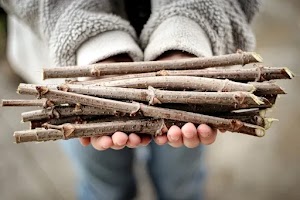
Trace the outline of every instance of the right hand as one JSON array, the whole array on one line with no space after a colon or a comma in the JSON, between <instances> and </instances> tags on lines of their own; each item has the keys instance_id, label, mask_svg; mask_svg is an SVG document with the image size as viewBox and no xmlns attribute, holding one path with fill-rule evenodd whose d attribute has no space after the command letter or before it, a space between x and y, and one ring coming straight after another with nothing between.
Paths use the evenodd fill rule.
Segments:
<instances>
[{"instance_id":1,"label":"right hand","mask_svg":"<svg viewBox=\"0 0 300 200\"><path fill-rule=\"evenodd\" d=\"M130 148L135 148L139 146L145 146L149 144L152 138L151 137L146 135L142 137L134 133L130 133L129 135L122 132L117 132L112 135L113 136L92 137L88 137L80 138L80 142L83 146L87 146L91 144L95 149L100 150L105 150L109 148L111 148L117 150L124 148L126 146ZM130 62L132 61L130 57L125 54L120 55L114 56L98 62L99 63L103 63L122 62ZM93 78L82 78L79 80L90 80Z\"/></svg>"}]
</instances>

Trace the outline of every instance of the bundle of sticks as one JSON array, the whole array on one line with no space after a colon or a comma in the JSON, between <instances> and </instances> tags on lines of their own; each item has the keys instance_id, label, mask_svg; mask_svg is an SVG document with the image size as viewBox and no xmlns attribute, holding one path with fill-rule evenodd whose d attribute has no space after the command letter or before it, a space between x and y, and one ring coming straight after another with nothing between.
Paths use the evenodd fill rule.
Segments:
<instances>
[{"instance_id":1,"label":"bundle of sticks","mask_svg":"<svg viewBox=\"0 0 300 200\"><path fill-rule=\"evenodd\" d=\"M31 95L37 98L32 100L2 100L2 106L38 106L42 109L22 113L22 122L30 122L30 130L16 131L14 135L16 143L65 139L84 137L110 135L117 131L129 133L150 134L154 136L164 134L168 127L175 125L181 126L188 121L197 125L204 123L214 128L261 137L265 135L265 131L275 119L265 117L266 110L274 105L278 95L285 94L284 90L271 80L278 79L291 79L294 75L286 68L272 68L257 64L250 68L242 67L250 63L262 63L262 58L254 52L237 52L239 53L202 58L193 58L171 61L128 62L118 63L102 63L85 66L72 66L43 69L43 78L67 78L92 77L96 79L86 81L68 80L63 84L58 85L52 84L20 84L17 91L21 95ZM232 69L227 66L241 65Z\"/></svg>"}]
</instances>

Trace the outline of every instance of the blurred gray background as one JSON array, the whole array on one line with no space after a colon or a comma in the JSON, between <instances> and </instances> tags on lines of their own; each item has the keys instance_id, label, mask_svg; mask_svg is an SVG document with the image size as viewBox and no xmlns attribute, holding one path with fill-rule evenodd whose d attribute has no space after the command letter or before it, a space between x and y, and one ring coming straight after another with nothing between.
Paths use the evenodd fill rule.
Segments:
<instances>
[{"instance_id":1,"label":"blurred gray background","mask_svg":"<svg viewBox=\"0 0 300 200\"><path fill-rule=\"evenodd\" d=\"M300 117L300 106L299 102L300 94L300 81L297 76L293 81L279 81L280 85L285 88L288 94L278 99L276 107L268 112L271 116L279 119L267 133L264 138L257 138L231 133L219 134L216 142L207 148L205 158L208 171L206 186L206 196L208 200L220 199L225 200L251 199L262 200L300 199L300 140L300 133L299 129ZM27 128L28 124L20 124L20 113L27 109L0 108L0 195L0 200L33 200L43 199L47 200L62 199L75 199L75 175L68 159L61 150L58 142L52 142L37 144L13 144L13 131ZM297 74L300 74L300 0L266 0L262 12L256 19L253 25L257 38L257 52L263 56L266 65L278 67L287 66ZM0 99L18 98L15 92L18 85L22 81L10 68L5 57L5 22L2 15L0 25ZM146 200L154 199L154 195L142 161L139 161L136 170L139 188L139 194L137 199Z\"/></svg>"}]
</instances>

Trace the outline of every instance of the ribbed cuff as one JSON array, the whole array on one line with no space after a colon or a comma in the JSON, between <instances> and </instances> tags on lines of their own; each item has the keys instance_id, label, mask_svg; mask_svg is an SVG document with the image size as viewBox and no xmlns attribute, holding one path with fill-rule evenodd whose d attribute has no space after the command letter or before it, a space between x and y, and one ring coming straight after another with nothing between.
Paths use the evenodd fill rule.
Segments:
<instances>
[{"instance_id":1,"label":"ribbed cuff","mask_svg":"<svg viewBox=\"0 0 300 200\"><path fill-rule=\"evenodd\" d=\"M210 42L206 34L198 24L192 20L186 17L176 16L177 17L172 17L166 20L158 26L151 36L148 44L144 52L144 60L154 60L162 54L167 51L172 50L181 50L195 55L199 57L212 56L212 51Z\"/></svg>"},{"instance_id":2,"label":"ribbed cuff","mask_svg":"<svg viewBox=\"0 0 300 200\"><path fill-rule=\"evenodd\" d=\"M81 45L77 51L76 63L79 65L92 64L115 55L127 53L131 57L133 61L139 61L143 60L143 54L141 50L132 37L127 33L123 31L108 31L96 36L91 38Z\"/></svg>"}]
</instances>

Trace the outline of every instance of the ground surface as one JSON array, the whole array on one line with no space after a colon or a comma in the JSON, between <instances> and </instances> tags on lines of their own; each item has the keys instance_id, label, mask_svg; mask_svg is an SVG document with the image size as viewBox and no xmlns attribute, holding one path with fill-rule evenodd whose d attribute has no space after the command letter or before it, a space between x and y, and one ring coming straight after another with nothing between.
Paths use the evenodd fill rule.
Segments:
<instances>
[{"instance_id":1,"label":"ground surface","mask_svg":"<svg viewBox=\"0 0 300 200\"><path fill-rule=\"evenodd\" d=\"M276 108L273 109L272 116L280 119L268 133L266 137L260 139L234 134L223 134L219 136L217 142L207 148L206 157L207 168L209 169L207 185L207 199L211 200L218 199L228 200L237 199L275 200L284 199L300 199L300 192L298 188L300 184L300 133L299 128L300 116L299 91L300 81L298 77L292 81L280 83L288 91L288 96L283 96L278 100ZM70 163L57 143L30 144L14 145L12 135L13 131L24 129L27 125L20 125L20 109L6 109L0 108L0 125L1 129L0 140L0 200L35 200L74 199L74 185L75 179L74 172L69 168ZM255 30L257 37L257 50L264 58L266 63L273 66L289 66L296 74L300 74L299 66L300 60L300 3L296 0L292 1L268 0L261 16L256 19ZM3 58L0 62L0 99L17 97L15 90L20 81L10 70L6 61ZM140 190L139 199L144 200L153 199L153 194L141 162L135 171L139 174Z\"/></svg>"}]
</instances>

